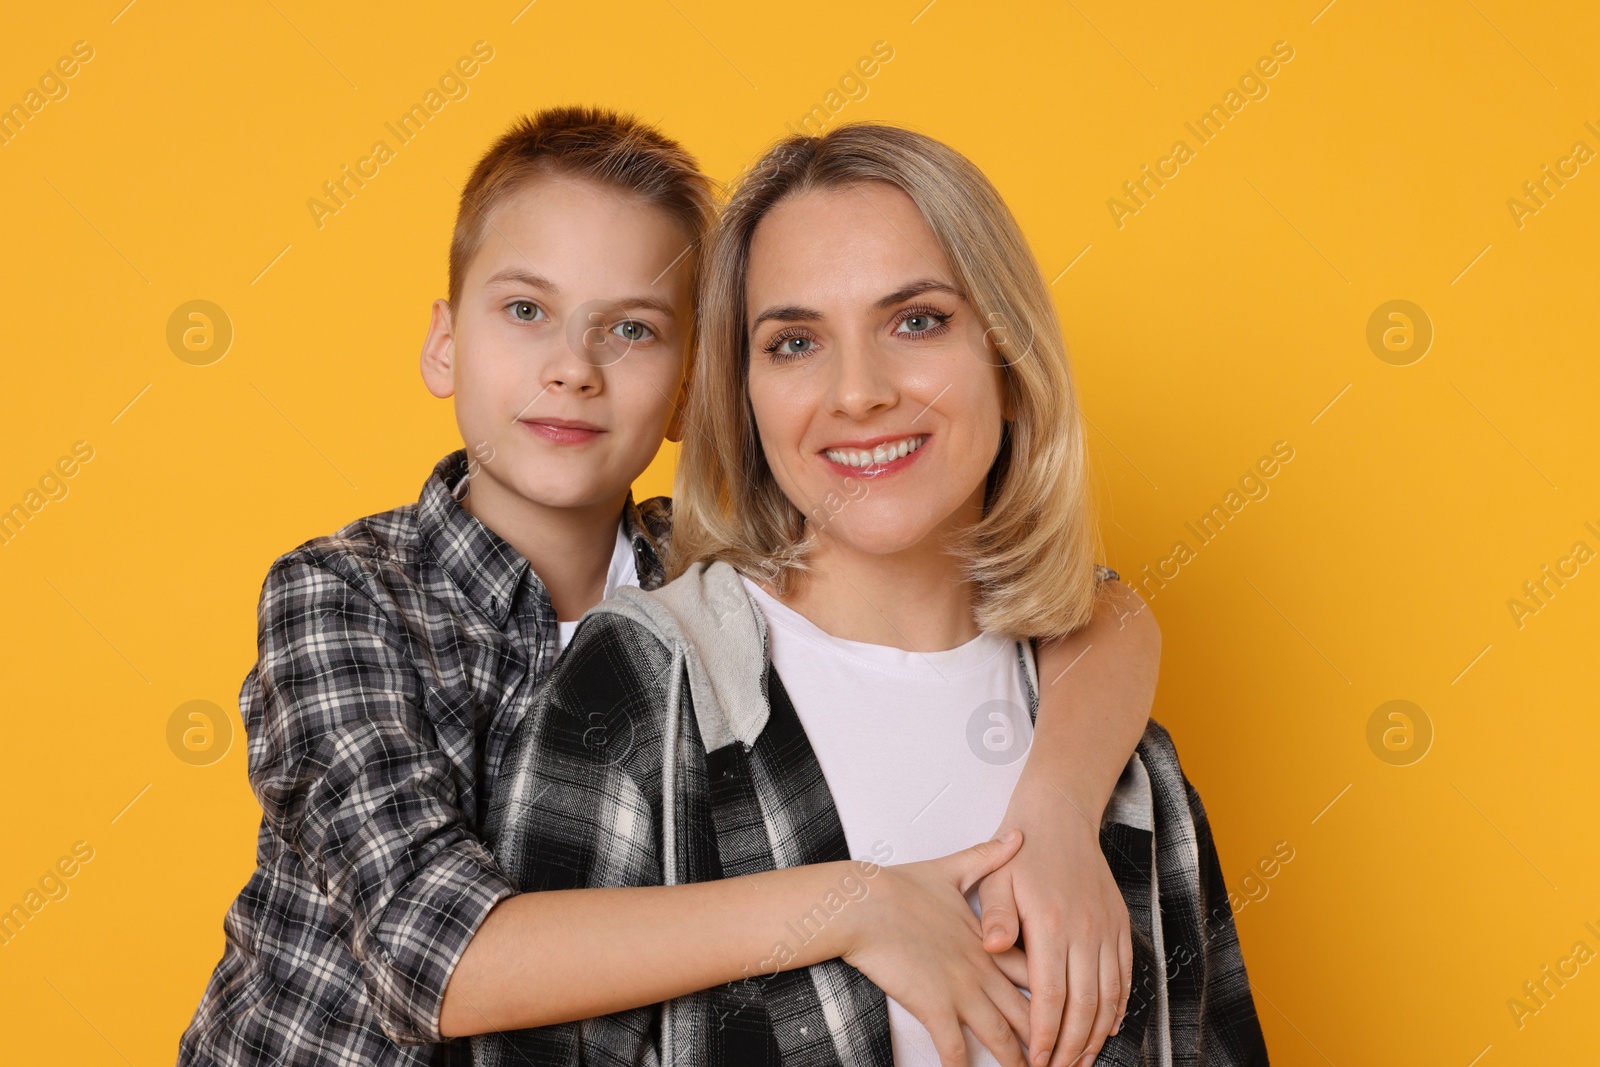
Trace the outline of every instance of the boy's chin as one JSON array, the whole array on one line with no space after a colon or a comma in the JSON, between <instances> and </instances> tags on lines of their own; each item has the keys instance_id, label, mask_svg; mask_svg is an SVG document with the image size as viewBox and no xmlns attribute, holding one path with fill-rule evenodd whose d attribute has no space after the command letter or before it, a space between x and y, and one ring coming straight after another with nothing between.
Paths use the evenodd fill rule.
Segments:
<instances>
[{"instance_id":1,"label":"boy's chin","mask_svg":"<svg viewBox=\"0 0 1600 1067\"><path fill-rule=\"evenodd\" d=\"M514 491L530 503L549 508L578 510L612 502L627 492L629 486L616 487L600 484L595 480L577 476L567 479L552 478L547 475L520 480L514 484Z\"/></svg>"}]
</instances>

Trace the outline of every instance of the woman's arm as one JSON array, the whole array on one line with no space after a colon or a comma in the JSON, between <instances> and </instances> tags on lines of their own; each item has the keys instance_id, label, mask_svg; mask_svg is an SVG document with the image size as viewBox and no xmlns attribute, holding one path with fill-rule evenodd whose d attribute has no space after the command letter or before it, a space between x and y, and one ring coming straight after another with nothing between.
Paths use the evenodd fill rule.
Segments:
<instances>
[{"instance_id":1,"label":"woman's arm","mask_svg":"<svg viewBox=\"0 0 1600 1067\"><path fill-rule=\"evenodd\" d=\"M852 861L817 864L709 882L675 886L529 892L504 900L490 913L464 951L446 988L438 1029L448 1037L548 1025L638 1007L743 978L769 975L842 956L929 1026L946 1063L959 1063L966 1050L961 1025L969 1027L1008 1067L1024 1067L1017 1033L1025 1033L1027 1009L1020 994L981 945L978 924L963 896L972 885L1015 855L1021 835L1015 832L937 860L886 867ZM793 939L784 926L807 919L830 896L848 901L814 936L777 960L772 946Z\"/></svg>"},{"instance_id":2,"label":"woman's arm","mask_svg":"<svg viewBox=\"0 0 1600 1067\"><path fill-rule=\"evenodd\" d=\"M1122 771L1144 731L1156 688L1162 637L1151 612L1133 589L1111 580L1091 622L1071 636L1039 645L1040 702L1032 747L1001 828L1021 827L1029 841L1016 858L980 885L985 946L996 952L1014 945L1020 928L1025 941L1031 995L1029 1052L1035 1065L1088 1064L1125 1013L1131 978L1131 943L1127 909L1098 845L1101 816Z\"/></svg>"}]
</instances>

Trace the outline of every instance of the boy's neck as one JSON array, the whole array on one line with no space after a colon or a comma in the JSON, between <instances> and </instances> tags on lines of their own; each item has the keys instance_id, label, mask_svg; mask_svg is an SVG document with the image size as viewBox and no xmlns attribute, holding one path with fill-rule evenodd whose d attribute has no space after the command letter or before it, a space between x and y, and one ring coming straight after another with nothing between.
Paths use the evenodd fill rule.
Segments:
<instances>
[{"instance_id":1,"label":"boy's neck","mask_svg":"<svg viewBox=\"0 0 1600 1067\"><path fill-rule=\"evenodd\" d=\"M604 502L574 507L554 507L531 501L496 481L486 470L479 471L461 505L488 528L527 558L549 593L558 621L574 621L601 600L616 541L616 532L627 497L627 490Z\"/></svg>"}]
</instances>

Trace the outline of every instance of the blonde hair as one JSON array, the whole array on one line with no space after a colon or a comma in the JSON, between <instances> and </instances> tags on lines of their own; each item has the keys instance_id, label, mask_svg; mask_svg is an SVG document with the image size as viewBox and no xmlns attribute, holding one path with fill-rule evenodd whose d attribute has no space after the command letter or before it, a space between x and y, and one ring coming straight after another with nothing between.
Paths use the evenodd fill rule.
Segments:
<instances>
[{"instance_id":1,"label":"blonde hair","mask_svg":"<svg viewBox=\"0 0 1600 1067\"><path fill-rule=\"evenodd\" d=\"M985 337L1003 366L1004 391L1012 416L989 474L983 516L949 546L975 588L975 623L986 631L1042 638L1062 636L1090 621L1098 589L1094 569L1098 543L1088 484L1084 432L1053 302L1037 263L1004 201L978 168L954 149L912 130L874 123L845 124L819 137L792 136L774 146L741 182L726 206L704 262L697 331L700 339L685 422L689 430L679 460L675 489L671 574L675 576L697 561L722 559L745 573L766 577L782 595L806 565L805 515L784 496L764 458L748 396L747 272L752 239L761 220L783 199L810 191L880 181L902 190L916 203L942 248L969 303L990 327Z\"/></svg>"}]
</instances>

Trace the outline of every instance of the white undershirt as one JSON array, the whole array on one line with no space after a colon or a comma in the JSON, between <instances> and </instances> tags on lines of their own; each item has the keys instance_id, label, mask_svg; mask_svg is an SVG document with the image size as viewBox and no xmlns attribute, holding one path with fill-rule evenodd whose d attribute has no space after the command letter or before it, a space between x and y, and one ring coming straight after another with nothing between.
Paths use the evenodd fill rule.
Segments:
<instances>
[{"instance_id":1,"label":"white undershirt","mask_svg":"<svg viewBox=\"0 0 1600 1067\"><path fill-rule=\"evenodd\" d=\"M625 534L623 524L619 522L616 540L601 599L609 599L619 587L639 584L632 543ZM569 621L558 621L558 640L557 653L562 652L570 641L581 619Z\"/></svg>"},{"instance_id":2,"label":"white undershirt","mask_svg":"<svg viewBox=\"0 0 1600 1067\"><path fill-rule=\"evenodd\" d=\"M987 632L952 650L922 653L835 638L746 579L745 584L768 621L770 655L825 775L853 859L896 864L937 858L989 839L999 826L1033 737L1016 640ZM929 1032L890 997L888 1001L894 1061L901 1067L937 1067L939 1060ZM969 1063L976 1067L997 1061L968 1033ZM967 897L977 912L976 892Z\"/></svg>"}]
</instances>

